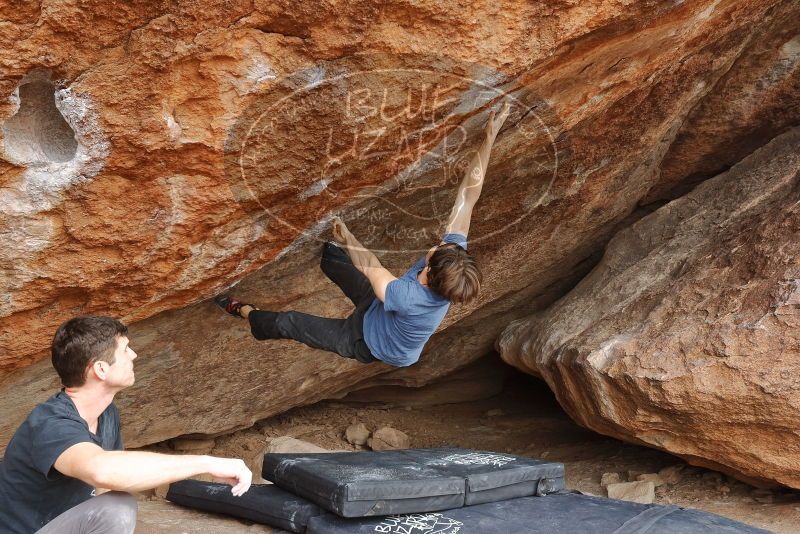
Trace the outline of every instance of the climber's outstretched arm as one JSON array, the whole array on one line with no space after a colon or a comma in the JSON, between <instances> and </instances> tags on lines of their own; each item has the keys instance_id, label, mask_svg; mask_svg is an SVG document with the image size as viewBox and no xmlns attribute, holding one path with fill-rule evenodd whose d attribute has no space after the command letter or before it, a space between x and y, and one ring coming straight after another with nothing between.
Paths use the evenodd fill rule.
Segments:
<instances>
[{"instance_id":1,"label":"climber's outstretched arm","mask_svg":"<svg viewBox=\"0 0 800 534\"><path fill-rule=\"evenodd\" d=\"M485 138L480 148L470 161L456 195L456 200L447 225L446 233L458 233L467 237L473 209L481 194L490 155L496 136L509 114L510 106L508 102L504 102L499 114L491 113L485 129Z\"/></svg>"},{"instance_id":2,"label":"climber's outstretched arm","mask_svg":"<svg viewBox=\"0 0 800 534\"><path fill-rule=\"evenodd\" d=\"M385 299L386 286L397 278L389 271L383 267L377 257L360 243L347 228L342 220L337 217L333 221L333 235L335 240L340 243L347 252L351 259L355 267L367 277L371 284L375 294L382 303Z\"/></svg>"}]
</instances>

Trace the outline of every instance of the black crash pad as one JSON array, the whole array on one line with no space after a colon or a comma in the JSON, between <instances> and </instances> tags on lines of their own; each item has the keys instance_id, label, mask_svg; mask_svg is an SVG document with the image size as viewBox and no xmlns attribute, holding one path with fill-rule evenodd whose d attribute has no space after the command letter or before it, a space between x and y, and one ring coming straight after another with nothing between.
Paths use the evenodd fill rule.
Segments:
<instances>
[{"instance_id":1,"label":"black crash pad","mask_svg":"<svg viewBox=\"0 0 800 534\"><path fill-rule=\"evenodd\" d=\"M441 510L460 507L464 504L465 484L463 477L455 476L445 477L438 470L414 464L404 455L394 451L351 453L285 454L265 454L262 473L263 477L300 496L304 497L337 514L347 517L357 517Z\"/></svg>"},{"instance_id":2,"label":"black crash pad","mask_svg":"<svg viewBox=\"0 0 800 534\"><path fill-rule=\"evenodd\" d=\"M542 534L565 533L614 534L766 534L769 532L709 513L671 506L645 505L603 498L573 494L554 494L542 497L526 497L437 512L373 518L348 519L331 514L310 518L306 534Z\"/></svg>"},{"instance_id":3,"label":"black crash pad","mask_svg":"<svg viewBox=\"0 0 800 534\"><path fill-rule=\"evenodd\" d=\"M446 475L463 477L466 482L465 505L472 505L532 495L543 495L564 489L564 468L563 464L502 453L454 448L434 448L430 449L411 449L404 451L406 455L418 464L434 468Z\"/></svg>"},{"instance_id":4,"label":"black crash pad","mask_svg":"<svg viewBox=\"0 0 800 534\"><path fill-rule=\"evenodd\" d=\"M476 503L554 491L563 488L563 465L493 452L448 448L444 449L413 449L348 453L289 454L267 454L264 459L262 476L286 489L306 498L343 517L359 517L445 510Z\"/></svg>"},{"instance_id":5,"label":"black crash pad","mask_svg":"<svg viewBox=\"0 0 800 534\"><path fill-rule=\"evenodd\" d=\"M327 513L318 506L271 484L253 484L244 495L237 497L233 496L230 485L192 480L184 480L170 484L166 499L174 503L199 510L223 514L299 533L303 533L310 518Z\"/></svg>"}]
</instances>

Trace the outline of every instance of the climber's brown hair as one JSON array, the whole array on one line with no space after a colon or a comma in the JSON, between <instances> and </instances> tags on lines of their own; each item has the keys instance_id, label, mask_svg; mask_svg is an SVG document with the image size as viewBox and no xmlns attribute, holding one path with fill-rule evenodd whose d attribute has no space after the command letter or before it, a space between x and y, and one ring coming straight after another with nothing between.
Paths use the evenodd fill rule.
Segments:
<instances>
[{"instance_id":1,"label":"climber's brown hair","mask_svg":"<svg viewBox=\"0 0 800 534\"><path fill-rule=\"evenodd\" d=\"M482 274L474 258L460 245L453 243L447 243L437 247L429 259L428 265L430 269L427 275L428 287L441 296L453 303L468 303L476 298L480 289L482 278Z\"/></svg>"}]
</instances>

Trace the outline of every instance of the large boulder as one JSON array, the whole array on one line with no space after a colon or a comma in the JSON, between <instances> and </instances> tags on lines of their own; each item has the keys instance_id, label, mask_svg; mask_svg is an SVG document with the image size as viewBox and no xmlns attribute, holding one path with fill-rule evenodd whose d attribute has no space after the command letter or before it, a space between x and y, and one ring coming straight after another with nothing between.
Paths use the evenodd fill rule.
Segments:
<instances>
[{"instance_id":1,"label":"large boulder","mask_svg":"<svg viewBox=\"0 0 800 534\"><path fill-rule=\"evenodd\" d=\"M546 311L511 324L497 341L504 360L546 380L567 412L580 424L608 435L668 451L693 463L727 472L750 481L774 482L800 489L800 357L800 152L800 128L795 128L766 145L725 173L703 183L687 195L668 204L614 236L598 266L569 293Z\"/></svg>"},{"instance_id":2,"label":"large boulder","mask_svg":"<svg viewBox=\"0 0 800 534\"><path fill-rule=\"evenodd\" d=\"M683 140L713 116L747 117L741 124L758 126L764 140L800 121L792 88L798 77L797 0L757 0L633 3L614 2L465 4L447 0L430 7L403 1L380 5L369 0L303 5L291 2L192 0L114 4L94 2L16 2L0 9L0 124L0 277L0 396L0 445L30 409L57 386L46 358L51 337L59 323L76 314L109 314L130 322L133 347L138 350L137 385L120 396L127 445L140 445L183 434L222 433L293 407L380 383L420 386L470 363L491 350L496 337L509 322L547 307L588 272L611 236L682 183L675 177L708 173L700 158L673 149L682 166L662 178L661 168L680 132ZM479 141L488 110L505 97L512 101L512 115L497 142L469 239L485 273L483 294L476 304L454 307L416 366L396 372L380 364L365 366L288 342L256 343L240 322L219 313L206 299L239 280L236 293L264 307L342 316L349 304L315 267L329 218L338 212L388 267L400 272L438 239L461 171ZM728 141L691 153L720 154L720 165L741 159L755 142L738 143L739 129Z\"/></svg>"}]
</instances>

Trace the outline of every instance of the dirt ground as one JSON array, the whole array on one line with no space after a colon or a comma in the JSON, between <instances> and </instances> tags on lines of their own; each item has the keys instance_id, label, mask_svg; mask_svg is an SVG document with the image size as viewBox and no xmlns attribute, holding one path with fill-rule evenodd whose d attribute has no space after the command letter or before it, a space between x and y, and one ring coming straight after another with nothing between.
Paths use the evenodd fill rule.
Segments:
<instances>
[{"instance_id":1,"label":"dirt ground","mask_svg":"<svg viewBox=\"0 0 800 534\"><path fill-rule=\"evenodd\" d=\"M489 450L559 461L565 463L568 488L603 496L607 494L600 482L603 473L619 473L622 482L643 473L654 473L667 466L682 465L680 480L657 488L655 502L695 508L711 512L779 533L800 533L800 493L784 490L760 490L716 472L688 466L679 459L665 453L625 443L593 433L578 426L566 416L547 387L541 382L530 377L514 374L501 394L485 400L423 407L367 405L328 401L297 409L258 423L252 428L216 438L210 453L223 456L251 457L259 455L270 438L287 435L313 443L327 449L360 450L345 440L344 431L351 422L362 422L370 431L386 425L402 431L410 437L412 447L434 447L449 446ZM178 522L171 518L170 506L155 494L142 500L138 532L147 533L187 532L270 532L262 527L219 518L209 518L205 525L203 515L178 511L184 518ZM149 449L165 451L170 444L161 444Z\"/></svg>"}]
</instances>

